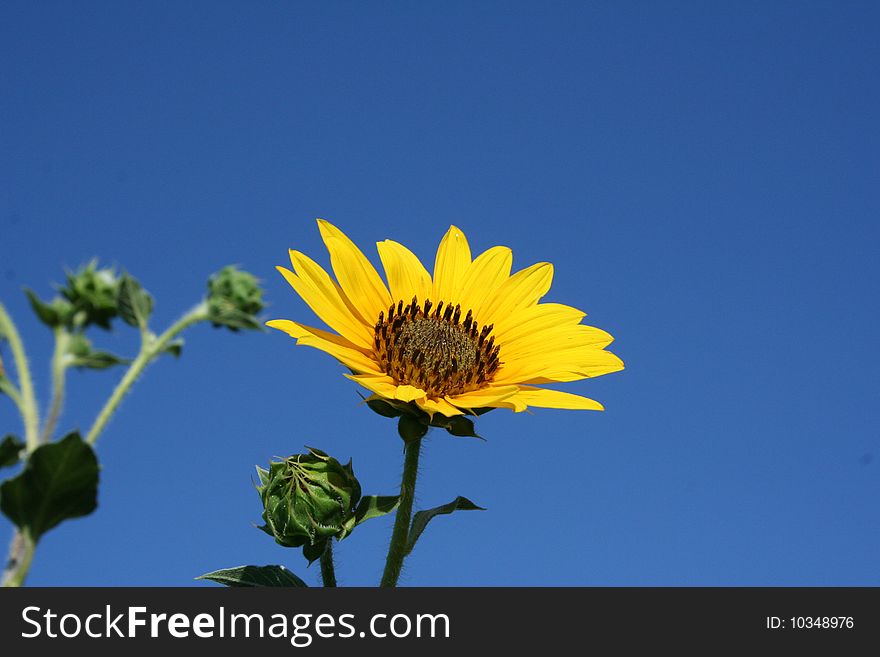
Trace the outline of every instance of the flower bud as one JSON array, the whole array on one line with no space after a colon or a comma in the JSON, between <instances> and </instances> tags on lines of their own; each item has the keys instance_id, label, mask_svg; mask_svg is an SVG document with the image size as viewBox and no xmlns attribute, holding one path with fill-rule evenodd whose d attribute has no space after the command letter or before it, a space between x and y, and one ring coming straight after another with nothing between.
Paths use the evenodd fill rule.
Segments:
<instances>
[{"instance_id":1,"label":"flower bud","mask_svg":"<svg viewBox=\"0 0 880 657\"><path fill-rule=\"evenodd\" d=\"M262 291L256 278L248 272L239 270L233 266L228 266L211 276L208 282L208 294L207 298L209 317L215 327L224 326L234 331L242 328L257 329L262 326L255 316L265 307L262 297Z\"/></svg>"},{"instance_id":2,"label":"flower bud","mask_svg":"<svg viewBox=\"0 0 880 657\"><path fill-rule=\"evenodd\" d=\"M317 449L309 448L309 454L297 454L280 461L271 462L268 470L258 469L261 483L257 488L264 506L263 519L266 524L262 529L274 537L279 544L288 547L303 547L304 553L310 560L321 552L327 540L333 537L344 538L350 530L354 513L361 496L361 487L352 470L351 461L345 465Z\"/></svg>"},{"instance_id":3,"label":"flower bud","mask_svg":"<svg viewBox=\"0 0 880 657\"><path fill-rule=\"evenodd\" d=\"M98 268L97 262L93 260L77 271L67 273L67 285L59 290L61 294L72 307L71 318L76 325L83 327L94 324L106 329L110 329L110 322L118 313L118 301L119 277L113 268Z\"/></svg>"}]
</instances>

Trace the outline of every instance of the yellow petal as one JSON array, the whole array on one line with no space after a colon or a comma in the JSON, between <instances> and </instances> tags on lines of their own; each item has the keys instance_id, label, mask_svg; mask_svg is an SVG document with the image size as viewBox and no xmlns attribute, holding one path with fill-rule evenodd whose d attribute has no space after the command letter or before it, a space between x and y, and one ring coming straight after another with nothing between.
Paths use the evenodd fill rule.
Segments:
<instances>
[{"instance_id":1,"label":"yellow petal","mask_svg":"<svg viewBox=\"0 0 880 657\"><path fill-rule=\"evenodd\" d=\"M530 383L540 381L569 381L595 377L624 369L624 364L616 355L609 351L589 347L558 351L546 354L538 354L510 363L503 363L496 373L494 380L495 384Z\"/></svg>"},{"instance_id":2,"label":"yellow petal","mask_svg":"<svg viewBox=\"0 0 880 657\"><path fill-rule=\"evenodd\" d=\"M392 378L383 374L363 374L355 375L345 374L344 376L358 383L372 392L388 399L394 399L397 387Z\"/></svg>"},{"instance_id":3,"label":"yellow petal","mask_svg":"<svg viewBox=\"0 0 880 657\"><path fill-rule=\"evenodd\" d=\"M420 400L426 398L426 392L419 388L409 385L398 385L398 386L395 392L395 399L405 402Z\"/></svg>"},{"instance_id":4,"label":"yellow petal","mask_svg":"<svg viewBox=\"0 0 880 657\"><path fill-rule=\"evenodd\" d=\"M506 246L496 246L489 249L477 257L470 265L465 273L460 292L457 299L450 302L460 304L464 313L470 309L478 316L480 307L488 296L496 291L509 277L512 264L512 251Z\"/></svg>"},{"instance_id":5,"label":"yellow petal","mask_svg":"<svg viewBox=\"0 0 880 657\"><path fill-rule=\"evenodd\" d=\"M577 325L586 316L584 312L573 307L557 303L539 303L519 310L503 318L499 318L494 327L493 332L497 344L506 344L524 336L530 335L547 329L565 326Z\"/></svg>"},{"instance_id":6,"label":"yellow petal","mask_svg":"<svg viewBox=\"0 0 880 657\"><path fill-rule=\"evenodd\" d=\"M402 301L407 304L415 295L421 304L432 294L432 281L430 275L416 256L404 246L392 240L386 240L376 244L385 271L393 302Z\"/></svg>"},{"instance_id":7,"label":"yellow petal","mask_svg":"<svg viewBox=\"0 0 880 657\"><path fill-rule=\"evenodd\" d=\"M452 417L458 415L462 415L464 412L443 399L437 398L435 399L427 398L416 402L419 407L427 412L432 416L438 412L447 417Z\"/></svg>"},{"instance_id":8,"label":"yellow petal","mask_svg":"<svg viewBox=\"0 0 880 657\"><path fill-rule=\"evenodd\" d=\"M604 410L603 405L596 401L579 395L560 391L522 386L515 397L517 401L530 406L549 408L575 410Z\"/></svg>"},{"instance_id":9,"label":"yellow petal","mask_svg":"<svg viewBox=\"0 0 880 657\"><path fill-rule=\"evenodd\" d=\"M302 253L291 250L289 255L295 271L293 272L282 267L275 267L290 285L323 322L358 346L367 349L372 347L373 329L362 321L357 313L352 312L335 283L321 267Z\"/></svg>"},{"instance_id":10,"label":"yellow petal","mask_svg":"<svg viewBox=\"0 0 880 657\"><path fill-rule=\"evenodd\" d=\"M613 342L613 337L603 330L591 326L578 324L542 330L503 343L503 362L510 365L519 360L536 355L544 356L556 351L586 348L603 349Z\"/></svg>"},{"instance_id":11,"label":"yellow petal","mask_svg":"<svg viewBox=\"0 0 880 657\"><path fill-rule=\"evenodd\" d=\"M444 397L447 401L459 408L470 409L485 407L514 395L519 391L519 387L515 385L507 386L492 386L469 392L458 395Z\"/></svg>"},{"instance_id":12,"label":"yellow petal","mask_svg":"<svg viewBox=\"0 0 880 657\"><path fill-rule=\"evenodd\" d=\"M359 372L374 374L380 374L377 363L352 344L342 337L319 329L303 325L289 320L280 319L266 322L267 326L283 331L297 340L297 345L311 346L328 353L350 369Z\"/></svg>"},{"instance_id":13,"label":"yellow petal","mask_svg":"<svg viewBox=\"0 0 880 657\"><path fill-rule=\"evenodd\" d=\"M502 322L505 318L518 310L535 304L549 290L553 275L553 266L549 263L538 263L518 272L505 281L495 292L488 297L479 313L479 322L483 324L494 324Z\"/></svg>"},{"instance_id":14,"label":"yellow petal","mask_svg":"<svg viewBox=\"0 0 880 657\"><path fill-rule=\"evenodd\" d=\"M435 306L442 300L447 304L458 304L457 298L463 282L465 273L471 264L471 252L464 233L453 224L449 229L440 242L436 256L434 270L432 300Z\"/></svg>"},{"instance_id":15,"label":"yellow petal","mask_svg":"<svg viewBox=\"0 0 880 657\"><path fill-rule=\"evenodd\" d=\"M319 219L318 223L322 238L330 254L331 265L341 288L351 303L359 312L364 322L374 326L380 311L387 310L391 303L390 294L373 266L352 241L341 231L327 221Z\"/></svg>"}]
</instances>

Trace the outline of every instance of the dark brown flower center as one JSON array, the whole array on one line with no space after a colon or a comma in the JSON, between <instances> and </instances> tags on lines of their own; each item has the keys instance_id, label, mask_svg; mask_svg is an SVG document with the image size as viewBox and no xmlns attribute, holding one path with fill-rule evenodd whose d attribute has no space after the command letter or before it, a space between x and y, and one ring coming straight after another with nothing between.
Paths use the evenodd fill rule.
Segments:
<instances>
[{"instance_id":1,"label":"dark brown flower center","mask_svg":"<svg viewBox=\"0 0 880 657\"><path fill-rule=\"evenodd\" d=\"M374 344L378 360L384 371L399 385L411 385L426 391L429 396L436 397L459 394L484 387L490 382L499 366L499 348L490 335L493 325L478 327L469 309L462 321L460 306L445 305L441 300L431 313L432 301L426 300L422 308L416 297L405 307L402 301L390 307L387 316L381 311L375 327Z\"/></svg>"}]
</instances>

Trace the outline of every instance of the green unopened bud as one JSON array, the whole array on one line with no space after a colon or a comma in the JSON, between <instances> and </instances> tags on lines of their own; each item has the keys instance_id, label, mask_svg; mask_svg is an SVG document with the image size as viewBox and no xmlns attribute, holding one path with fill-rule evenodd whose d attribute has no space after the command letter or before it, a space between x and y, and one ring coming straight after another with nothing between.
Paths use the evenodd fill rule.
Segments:
<instances>
[{"instance_id":1,"label":"green unopened bud","mask_svg":"<svg viewBox=\"0 0 880 657\"><path fill-rule=\"evenodd\" d=\"M272 461L268 470L258 469L261 484L257 488L264 506L263 519L266 524L262 529L274 537L276 542L287 547L303 547L304 553L311 560L322 551L326 541L334 537L343 538L348 534L361 493L361 487L353 472L351 462L343 465L320 450L308 447L309 453L293 455L281 461Z\"/></svg>"},{"instance_id":2,"label":"green unopened bud","mask_svg":"<svg viewBox=\"0 0 880 657\"><path fill-rule=\"evenodd\" d=\"M117 297L119 286L119 276L113 268L98 268L97 262L93 260L77 271L67 273L67 285L60 289L60 293L73 308L71 318L76 326L85 327L93 323L105 329L110 329L110 322L118 313Z\"/></svg>"},{"instance_id":3,"label":"green unopened bud","mask_svg":"<svg viewBox=\"0 0 880 657\"><path fill-rule=\"evenodd\" d=\"M208 282L208 294L207 298L209 317L215 327L224 326L234 331L241 329L260 329L261 324L256 315L265 307L262 297L263 292L256 277L246 271L242 271L233 266L227 266L212 276Z\"/></svg>"}]
</instances>

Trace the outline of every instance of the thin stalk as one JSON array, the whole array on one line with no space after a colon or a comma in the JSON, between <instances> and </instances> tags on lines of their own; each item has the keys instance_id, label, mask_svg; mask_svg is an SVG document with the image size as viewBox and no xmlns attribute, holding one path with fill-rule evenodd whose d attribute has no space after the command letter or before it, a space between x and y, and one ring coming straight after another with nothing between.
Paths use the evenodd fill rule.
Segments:
<instances>
[{"instance_id":1,"label":"thin stalk","mask_svg":"<svg viewBox=\"0 0 880 657\"><path fill-rule=\"evenodd\" d=\"M13 535L6 566L0 584L4 587L21 587L27 575L34 555L35 543L30 537L29 533L16 530Z\"/></svg>"},{"instance_id":2,"label":"thin stalk","mask_svg":"<svg viewBox=\"0 0 880 657\"><path fill-rule=\"evenodd\" d=\"M1 302L0 305L0 335L4 336L9 342L16 368L19 384L20 397L18 406L21 413L25 431L25 438L28 452L32 451L39 445L39 434L38 407L34 392L28 361L21 338L14 323Z\"/></svg>"},{"instance_id":3,"label":"thin stalk","mask_svg":"<svg viewBox=\"0 0 880 657\"><path fill-rule=\"evenodd\" d=\"M86 437L86 442L93 445L104 429L125 395L131 388L149 363L162 352L171 340L188 327L208 317L207 303L202 302L189 311L163 333L154 339L143 339L140 352L132 363L104 406L101 410Z\"/></svg>"},{"instance_id":4,"label":"thin stalk","mask_svg":"<svg viewBox=\"0 0 880 657\"><path fill-rule=\"evenodd\" d=\"M45 422L42 434L42 443L48 443L53 435L63 407L65 395L66 366L65 361L70 340L70 335L63 327L55 328L55 347L51 363L51 371L53 391L49 414Z\"/></svg>"},{"instance_id":5,"label":"thin stalk","mask_svg":"<svg viewBox=\"0 0 880 657\"><path fill-rule=\"evenodd\" d=\"M323 585L325 587L336 587L337 583L335 573L335 569L333 559L332 541L328 540L324 551L321 556L320 561L321 573Z\"/></svg>"},{"instance_id":6,"label":"thin stalk","mask_svg":"<svg viewBox=\"0 0 880 657\"><path fill-rule=\"evenodd\" d=\"M396 515L384 571L380 586L385 587L396 587L406 554L418 468L421 438L417 438L405 442L404 466L400 489L400 500Z\"/></svg>"},{"instance_id":7,"label":"thin stalk","mask_svg":"<svg viewBox=\"0 0 880 657\"><path fill-rule=\"evenodd\" d=\"M4 375L0 380L0 391L11 398L14 403L19 410L20 414L22 411L22 400L21 395L13 383L7 378ZM0 361L0 368L2 368L2 361Z\"/></svg>"}]
</instances>

